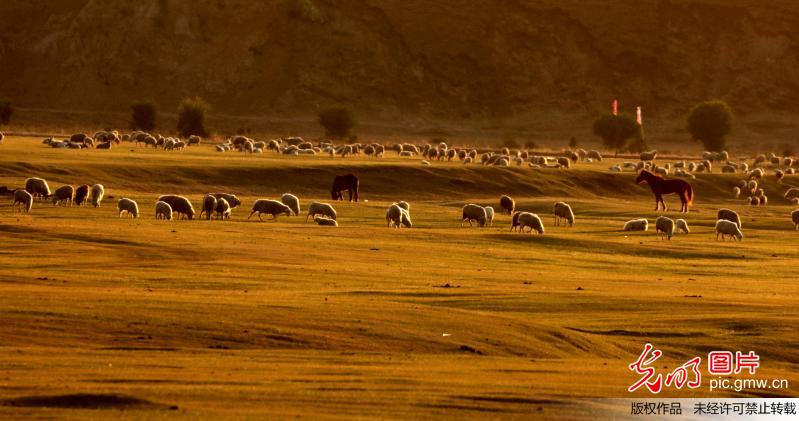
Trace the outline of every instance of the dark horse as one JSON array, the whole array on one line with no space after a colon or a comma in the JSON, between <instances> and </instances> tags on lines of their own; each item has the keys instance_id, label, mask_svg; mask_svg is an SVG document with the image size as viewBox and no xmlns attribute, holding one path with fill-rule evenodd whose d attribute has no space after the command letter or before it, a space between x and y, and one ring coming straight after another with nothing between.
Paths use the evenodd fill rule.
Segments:
<instances>
[{"instance_id":1,"label":"dark horse","mask_svg":"<svg viewBox=\"0 0 799 421\"><path fill-rule=\"evenodd\" d=\"M658 175L652 173L646 170L641 170L636 180L637 185L643 182L647 182L655 196L656 202L656 210L659 210L660 204L664 205L662 209L666 212L667 208L662 196L665 194L678 194L682 203L681 212L687 212L694 198L693 190L690 184L684 180L674 179L666 179Z\"/></svg>"},{"instance_id":2,"label":"dark horse","mask_svg":"<svg viewBox=\"0 0 799 421\"><path fill-rule=\"evenodd\" d=\"M343 200L343 191L347 190L349 194L349 200L357 202L359 194L359 179L353 174L335 176L331 191L331 196L333 200Z\"/></svg>"}]
</instances>

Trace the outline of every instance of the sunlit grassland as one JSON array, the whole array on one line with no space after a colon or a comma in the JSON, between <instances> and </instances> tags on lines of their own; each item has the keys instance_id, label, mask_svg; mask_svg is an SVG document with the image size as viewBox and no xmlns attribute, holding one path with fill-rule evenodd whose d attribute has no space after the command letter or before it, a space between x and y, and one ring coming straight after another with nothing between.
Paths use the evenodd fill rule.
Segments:
<instances>
[{"instance_id":1,"label":"sunlit grassland","mask_svg":"<svg viewBox=\"0 0 799 421\"><path fill-rule=\"evenodd\" d=\"M799 381L797 341L797 236L789 217L792 207L778 196L786 187L767 181L770 206L752 208L726 194L739 176L704 174L696 181L698 202L687 218L693 232L662 241L653 232L625 233L620 228L630 218L659 216L647 187L634 185L632 174L608 174L608 162L579 166L571 171L467 167L451 162L422 167L417 160L313 157L248 156L214 153L208 145L175 153L125 146L109 151L53 150L29 139L9 138L0 149L0 185L21 186L27 176L45 176L53 189L62 184L103 183L108 197L101 207L57 207L38 201L30 214L12 213L10 200L0 200L0 388L3 398L80 393L116 393L166 405L131 409L130 416L362 415L403 417L429 414L469 416L572 416L560 409L580 397L623 397L636 376L627 369L648 341L665 351L664 367L672 368L711 349L755 351L763 358L758 377ZM304 222L304 215L265 222L246 219L252 200L291 191L299 194L304 208L311 200L324 200L333 173L359 173L366 203L336 203L341 227L331 228ZM203 193L213 190L236 192L244 202L229 221L155 221L152 206L158 194L185 193L198 206ZM471 202L498 207L498 196L512 192L520 208L541 214L548 230L544 236L510 232L509 215L498 215L492 227L460 227L460 206ZM715 241L715 210L723 206L738 210L743 217L744 242ZM394 200L409 200L414 228L398 230L385 227L385 208ZM550 207L557 200L570 202L578 218L575 227L554 227ZM86 410L0 407L0 413L87 416ZM140 219L117 218L116 198L137 199L142 213ZM708 396L707 386L681 395ZM774 396L796 395L793 390L765 392ZM763 391L744 391L740 395L764 395ZM673 197L666 200L676 210L679 202Z\"/></svg>"}]
</instances>

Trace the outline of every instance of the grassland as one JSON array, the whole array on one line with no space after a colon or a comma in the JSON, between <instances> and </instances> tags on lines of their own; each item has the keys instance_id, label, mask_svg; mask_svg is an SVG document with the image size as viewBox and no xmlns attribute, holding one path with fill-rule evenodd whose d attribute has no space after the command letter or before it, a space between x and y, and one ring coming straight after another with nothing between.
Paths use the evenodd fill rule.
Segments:
<instances>
[{"instance_id":1,"label":"grassland","mask_svg":"<svg viewBox=\"0 0 799 421\"><path fill-rule=\"evenodd\" d=\"M799 381L797 341L797 235L788 216L792 207L779 196L786 187L767 181L770 206L750 208L726 194L739 177L718 174L702 175L694 182L698 199L687 219L693 231L669 241L658 240L653 232L629 234L619 231L625 219L657 216L647 186L634 186L632 174L608 174L608 163L582 164L569 171L471 167L448 162L422 168L417 160L262 156L214 153L209 146L171 153L126 146L109 151L54 150L39 144L39 139L9 137L0 148L0 185L21 186L27 176L44 176L52 186L102 182L108 197L101 208L56 207L37 202L30 214L11 213L10 200L0 202L0 398L0 417L254 417L258 416L353 417L416 417L420 416L580 418L565 408L588 411L580 399L629 396L625 389L638 378L626 368L649 341L664 351L663 372L711 349L757 351L763 360L757 377ZM362 178L362 203L338 203L340 228L319 227L296 217L261 223L245 220L253 199L293 191L303 202L326 198L332 174L354 172ZM230 221L156 221L150 211L157 195L183 193L195 201L211 190L234 192L244 200ZM501 193L512 193L521 207L546 216L547 232L543 237L510 233L508 216L500 214L492 228L460 228L460 205L471 202L494 205ZM714 241L715 210L723 206L741 211L746 239L740 243ZM415 228L394 231L385 227L385 207L394 200L409 200ZM575 228L553 227L549 212L555 200L568 200L578 216ZM117 217L114 200L124 196L138 200L143 216L137 220ZM796 396L792 390L722 392L711 396ZM710 396L705 383L698 391L664 392L664 396Z\"/></svg>"}]
</instances>

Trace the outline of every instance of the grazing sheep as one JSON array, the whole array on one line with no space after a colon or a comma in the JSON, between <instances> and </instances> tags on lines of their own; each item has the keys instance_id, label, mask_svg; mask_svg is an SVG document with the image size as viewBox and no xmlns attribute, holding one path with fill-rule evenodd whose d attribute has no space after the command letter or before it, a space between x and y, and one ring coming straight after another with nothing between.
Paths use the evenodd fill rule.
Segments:
<instances>
[{"instance_id":1,"label":"grazing sheep","mask_svg":"<svg viewBox=\"0 0 799 421\"><path fill-rule=\"evenodd\" d=\"M400 201L395 203L407 212L409 212L409 208L410 206L408 202L404 201Z\"/></svg>"},{"instance_id":2,"label":"grazing sheep","mask_svg":"<svg viewBox=\"0 0 799 421\"><path fill-rule=\"evenodd\" d=\"M766 205L768 200L767 198L768 197L764 195L758 197L759 201L759 205L764 206Z\"/></svg>"},{"instance_id":3,"label":"grazing sheep","mask_svg":"<svg viewBox=\"0 0 799 421\"><path fill-rule=\"evenodd\" d=\"M428 166L432 164L430 162L426 160L422 160L421 162L421 166L422 165Z\"/></svg>"},{"instance_id":4,"label":"grazing sheep","mask_svg":"<svg viewBox=\"0 0 799 421\"><path fill-rule=\"evenodd\" d=\"M92 203L95 208L100 207L102 200L104 196L104 186L100 184L94 184L91 189L91 195Z\"/></svg>"},{"instance_id":5,"label":"grazing sheep","mask_svg":"<svg viewBox=\"0 0 799 421\"><path fill-rule=\"evenodd\" d=\"M728 165L724 165L721 170L723 174L724 173L736 173L736 169L733 165L727 164Z\"/></svg>"},{"instance_id":6,"label":"grazing sheep","mask_svg":"<svg viewBox=\"0 0 799 421\"><path fill-rule=\"evenodd\" d=\"M725 208L720 208L717 214L717 219L730 221L736 224L740 229L741 225L741 220L739 216L735 211Z\"/></svg>"},{"instance_id":7,"label":"grazing sheep","mask_svg":"<svg viewBox=\"0 0 799 421\"><path fill-rule=\"evenodd\" d=\"M738 198L740 196L741 192L741 188L737 186L734 186L732 190L733 196L734 198Z\"/></svg>"},{"instance_id":8,"label":"grazing sheep","mask_svg":"<svg viewBox=\"0 0 799 421\"><path fill-rule=\"evenodd\" d=\"M593 150L592 150L587 153L586 157L589 159L595 160L599 162L603 161L602 160L602 156L599 151Z\"/></svg>"},{"instance_id":9,"label":"grazing sheep","mask_svg":"<svg viewBox=\"0 0 799 421\"><path fill-rule=\"evenodd\" d=\"M648 151L646 152L641 152L640 155L640 160L643 161L654 161L657 155L657 151Z\"/></svg>"},{"instance_id":10,"label":"grazing sheep","mask_svg":"<svg viewBox=\"0 0 799 421\"><path fill-rule=\"evenodd\" d=\"M612 172L622 172L622 170L621 166L617 165L614 165L609 168L609 170Z\"/></svg>"},{"instance_id":11,"label":"grazing sheep","mask_svg":"<svg viewBox=\"0 0 799 421\"><path fill-rule=\"evenodd\" d=\"M504 195L500 197L500 208L506 213L510 215L512 214L515 209L515 201L510 197L506 195Z\"/></svg>"},{"instance_id":12,"label":"grazing sheep","mask_svg":"<svg viewBox=\"0 0 799 421\"><path fill-rule=\"evenodd\" d=\"M201 141L201 139L199 136L195 135L190 135L192 136L189 136L187 145L189 146L194 145L200 145Z\"/></svg>"},{"instance_id":13,"label":"grazing sheep","mask_svg":"<svg viewBox=\"0 0 799 421\"><path fill-rule=\"evenodd\" d=\"M761 188L756 190L754 196L758 197L762 197L766 194L765 193L764 189Z\"/></svg>"},{"instance_id":14,"label":"grazing sheep","mask_svg":"<svg viewBox=\"0 0 799 421\"><path fill-rule=\"evenodd\" d=\"M534 229L539 235L543 235L545 231L542 221L538 215L528 212L521 212L518 218L520 232L524 232L525 227L530 227L530 234Z\"/></svg>"},{"instance_id":15,"label":"grazing sheep","mask_svg":"<svg viewBox=\"0 0 799 421\"><path fill-rule=\"evenodd\" d=\"M755 196L752 196L748 198L750 206L757 206L760 204L760 200L759 197Z\"/></svg>"},{"instance_id":16,"label":"grazing sheep","mask_svg":"<svg viewBox=\"0 0 799 421\"><path fill-rule=\"evenodd\" d=\"M750 193L754 194L757 189L758 184L757 181L753 180L750 180L747 185L748 189L749 189Z\"/></svg>"},{"instance_id":17,"label":"grazing sheep","mask_svg":"<svg viewBox=\"0 0 799 421\"><path fill-rule=\"evenodd\" d=\"M168 203L171 208L173 213L181 214L182 218L186 217L190 220L192 220L195 214L195 211L190 201L186 198L182 196L174 195L163 195L158 198L158 201L162 201Z\"/></svg>"},{"instance_id":18,"label":"grazing sheep","mask_svg":"<svg viewBox=\"0 0 799 421\"><path fill-rule=\"evenodd\" d=\"M724 240L726 235L730 235L731 236L739 241L742 241L743 235L738 225L735 224L735 223L725 219L720 219L716 222L715 229L717 234L716 239L718 240L720 235L722 240Z\"/></svg>"},{"instance_id":19,"label":"grazing sheep","mask_svg":"<svg viewBox=\"0 0 799 421\"><path fill-rule=\"evenodd\" d=\"M788 200L791 200L792 198L799 197L799 188L789 188L784 194L784 198Z\"/></svg>"},{"instance_id":20,"label":"grazing sheep","mask_svg":"<svg viewBox=\"0 0 799 421\"><path fill-rule=\"evenodd\" d=\"M14 199L12 206L12 209L16 209L19 204L21 213L23 209L22 207L24 204L24 209L25 213L30 212L33 202L33 195L25 190L16 190L13 195Z\"/></svg>"},{"instance_id":21,"label":"grazing sheep","mask_svg":"<svg viewBox=\"0 0 799 421\"><path fill-rule=\"evenodd\" d=\"M70 206L72 205L75 194L75 190L73 186L69 185L65 185L56 189L52 195L52 199L53 205L64 205L68 204Z\"/></svg>"},{"instance_id":22,"label":"grazing sheep","mask_svg":"<svg viewBox=\"0 0 799 421\"><path fill-rule=\"evenodd\" d=\"M791 214L791 219L795 226L795 230L799 230L799 208L798 210L794 210Z\"/></svg>"},{"instance_id":23,"label":"grazing sheep","mask_svg":"<svg viewBox=\"0 0 799 421\"><path fill-rule=\"evenodd\" d=\"M315 217L314 218L314 222L321 226L330 226L337 227L338 225L337 221L336 220L323 217L319 217L317 216Z\"/></svg>"},{"instance_id":24,"label":"grazing sheep","mask_svg":"<svg viewBox=\"0 0 799 421\"><path fill-rule=\"evenodd\" d=\"M490 206L486 206L485 208L486 214L486 222L488 226L492 226L495 213L494 209Z\"/></svg>"},{"instance_id":25,"label":"grazing sheep","mask_svg":"<svg viewBox=\"0 0 799 421\"><path fill-rule=\"evenodd\" d=\"M791 199L791 203L795 205L799 205L799 197L795 197Z\"/></svg>"},{"instance_id":26,"label":"grazing sheep","mask_svg":"<svg viewBox=\"0 0 799 421\"><path fill-rule=\"evenodd\" d=\"M231 214L231 207L228 201L224 198L220 198L216 200L215 210L217 215L217 219L229 219Z\"/></svg>"},{"instance_id":27,"label":"grazing sheep","mask_svg":"<svg viewBox=\"0 0 799 421\"><path fill-rule=\"evenodd\" d=\"M286 193L281 196L281 202L290 208L295 216L299 215L300 211L301 211L300 206L299 200L294 194Z\"/></svg>"},{"instance_id":28,"label":"grazing sheep","mask_svg":"<svg viewBox=\"0 0 799 421\"><path fill-rule=\"evenodd\" d=\"M52 194L47 183L44 179L35 177L31 177L26 180L25 186L25 190L29 193L34 197L40 197L43 199L48 197Z\"/></svg>"},{"instance_id":29,"label":"grazing sheep","mask_svg":"<svg viewBox=\"0 0 799 421\"><path fill-rule=\"evenodd\" d=\"M635 219L626 222L623 229L625 231L648 231L648 219Z\"/></svg>"},{"instance_id":30,"label":"grazing sheep","mask_svg":"<svg viewBox=\"0 0 799 421\"><path fill-rule=\"evenodd\" d=\"M155 213L156 219L160 219L171 220L172 218L172 210L171 206L167 203L163 201L157 201L155 205Z\"/></svg>"},{"instance_id":31,"label":"grazing sheep","mask_svg":"<svg viewBox=\"0 0 799 421\"><path fill-rule=\"evenodd\" d=\"M553 213L555 216L555 225L559 226L562 219L565 219L568 223L570 227L574 225L574 215L571 208L567 203L563 202L555 202L553 209Z\"/></svg>"},{"instance_id":32,"label":"grazing sheep","mask_svg":"<svg viewBox=\"0 0 799 421\"><path fill-rule=\"evenodd\" d=\"M312 202L308 207L308 214L306 217L306 223L308 220L308 218L315 218L316 215L321 215L325 216L330 219L335 220L337 219L337 214L334 208L330 204L326 203L316 202Z\"/></svg>"},{"instance_id":33,"label":"grazing sheep","mask_svg":"<svg viewBox=\"0 0 799 421\"><path fill-rule=\"evenodd\" d=\"M85 203L89 196L91 186L87 185L81 185L76 189L75 194L75 201L74 201L77 206L80 206Z\"/></svg>"},{"instance_id":34,"label":"grazing sheep","mask_svg":"<svg viewBox=\"0 0 799 421\"><path fill-rule=\"evenodd\" d=\"M765 174L764 170L761 168L756 168L749 173L749 179L761 179Z\"/></svg>"},{"instance_id":35,"label":"grazing sheep","mask_svg":"<svg viewBox=\"0 0 799 421\"><path fill-rule=\"evenodd\" d=\"M690 233L690 231L686 220L684 219L678 219L675 221L677 232L688 233Z\"/></svg>"},{"instance_id":36,"label":"grazing sheep","mask_svg":"<svg viewBox=\"0 0 799 421\"><path fill-rule=\"evenodd\" d=\"M128 198L121 198L118 202L119 217L121 218L122 212L126 212L135 219L138 218L139 212L137 203L133 200Z\"/></svg>"},{"instance_id":37,"label":"grazing sheep","mask_svg":"<svg viewBox=\"0 0 799 421\"><path fill-rule=\"evenodd\" d=\"M667 236L669 241L674 234L675 230L675 224L674 220L664 216L659 216L656 220L656 232L660 237Z\"/></svg>"},{"instance_id":38,"label":"grazing sheep","mask_svg":"<svg viewBox=\"0 0 799 421\"><path fill-rule=\"evenodd\" d=\"M201 211L198 218L202 218L204 212L207 220L210 220L217 206L217 198L210 194L207 194L203 199Z\"/></svg>"},{"instance_id":39,"label":"grazing sheep","mask_svg":"<svg viewBox=\"0 0 799 421\"><path fill-rule=\"evenodd\" d=\"M781 184L785 174L782 170L776 170L775 172L775 176L778 182L779 183Z\"/></svg>"},{"instance_id":40,"label":"grazing sheep","mask_svg":"<svg viewBox=\"0 0 799 421\"><path fill-rule=\"evenodd\" d=\"M462 209L462 220L461 225L462 227L464 222L468 222L472 227L472 221L478 222L479 226L482 227L486 226L487 218L486 211L484 207L474 204L466 204Z\"/></svg>"},{"instance_id":41,"label":"grazing sheep","mask_svg":"<svg viewBox=\"0 0 799 421\"><path fill-rule=\"evenodd\" d=\"M560 167L563 168L569 169L571 165L571 162L569 158L562 157L558 157L560 158L557 158L557 162Z\"/></svg>"},{"instance_id":42,"label":"grazing sheep","mask_svg":"<svg viewBox=\"0 0 799 421\"><path fill-rule=\"evenodd\" d=\"M229 203L231 209L235 209L236 207L240 206L242 202L235 195L226 193L208 193L213 196L217 199L217 200L223 198Z\"/></svg>"},{"instance_id":43,"label":"grazing sheep","mask_svg":"<svg viewBox=\"0 0 799 421\"><path fill-rule=\"evenodd\" d=\"M248 217L249 220L253 214L258 213L259 220L263 222L262 215L263 214L271 215L271 219L276 220L280 214L284 214L288 216L292 216L292 210L280 201L268 199L258 199L253 204L251 213Z\"/></svg>"},{"instance_id":44,"label":"grazing sheep","mask_svg":"<svg viewBox=\"0 0 799 421\"><path fill-rule=\"evenodd\" d=\"M412 225L409 214L406 210L396 203L393 203L387 210L386 217L387 225L390 227L394 227L399 228L403 226L410 228Z\"/></svg>"}]
</instances>

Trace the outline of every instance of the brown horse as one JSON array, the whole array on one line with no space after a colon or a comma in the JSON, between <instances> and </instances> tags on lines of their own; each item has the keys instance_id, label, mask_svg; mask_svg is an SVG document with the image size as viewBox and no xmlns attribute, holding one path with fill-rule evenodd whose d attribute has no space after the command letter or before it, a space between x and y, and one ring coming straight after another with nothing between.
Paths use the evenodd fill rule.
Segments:
<instances>
[{"instance_id":1,"label":"brown horse","mask_svg":"<svg viewBox=\"0 0 799 421\"><path fill-rule=\"evenodd\" d=\"M656 199L656 210L659 210L660 204L664 205L662 209L666 212L667 208L662 196L665 194L678 194L682 203L681 212L687 212L694 198L692 186L687 181L676 179L666 179L658 175L652 173L646 170L641 170L636 180L637 185L643 182L648 183Z\"/></svg>"},{"instance_id":2,"label":"brown horse","mask_svg":"<svg viewBox=\"0 0 799 421\"><path fill-rule=\"evenodd\" d=\"M348 174L346 175L340 175L335 177L331 191L331 196L332 200L343 200L343 196L342 191L347 190L349 195L349 200L357 202L359 197L359 181L358 177L352 174Z\"/></svg>"}]
</instances>

